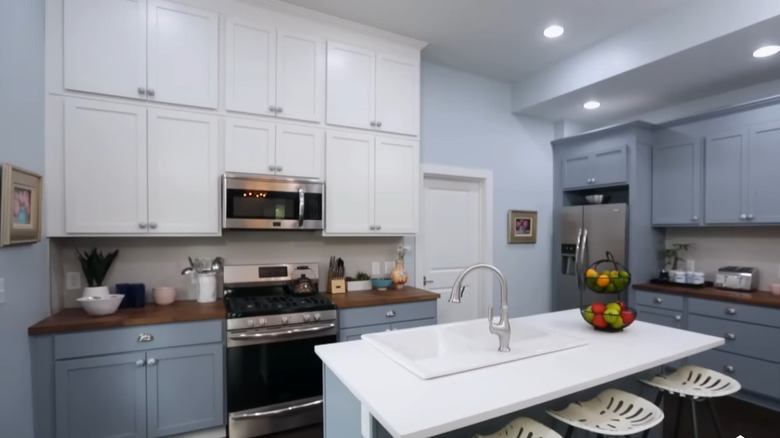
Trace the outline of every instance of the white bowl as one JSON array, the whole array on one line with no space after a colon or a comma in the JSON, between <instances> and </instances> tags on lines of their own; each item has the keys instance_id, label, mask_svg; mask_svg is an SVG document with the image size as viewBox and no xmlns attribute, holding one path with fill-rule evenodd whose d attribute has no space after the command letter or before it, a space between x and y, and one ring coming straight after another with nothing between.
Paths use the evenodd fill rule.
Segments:
<instances>
[{"instance_id":1,"label":"white bowl","mask_svg":"<svg viewBox=\"0 0 780 438\"><path fill-rule=\"evenodd\" d=\"M157 287L153 289L153 296L155 304L160 306L172 304L175 300L176 296L176 289L173 287Z\"/></svg>"},{"instance_id":2,"label":"white bowl","mask_svg":"<svg viewBox=\"0 0 780 438\"><path fill-rule=\"evenodd\" d=\"M109 315L116 312L125 295L119 294L111 294L106 297L96 297L94 296L78 298L77 300L88 315L97 316Z\"/></svg>"},{"instance_id":3,"label":"white bowl","mask_svg":"<svg viewBox=\"0 0 780 438\"><path fill-rule=\"evenodd\" d=\"M99 286L95 287L85 287L82 294L82 298L93 297L98 297L105 298L109 296L109 288L106 286Z\"/></svg>"}]
</instances>

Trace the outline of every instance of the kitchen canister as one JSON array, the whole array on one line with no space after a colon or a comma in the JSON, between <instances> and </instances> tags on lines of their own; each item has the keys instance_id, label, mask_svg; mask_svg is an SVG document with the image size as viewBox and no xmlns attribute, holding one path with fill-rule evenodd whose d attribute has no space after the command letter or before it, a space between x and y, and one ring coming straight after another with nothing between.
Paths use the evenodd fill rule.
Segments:
<instances>
[{"instance_id":1,"label":"kitchen canister","mask_svg":"<svg viewBox=\"0 0 780 438\"><path fill-rule=\"evenodd\" d=\"M694 285L703 285L705 281L704 276L704 272L692 271L685 272L686 276L686 283Z\"/></svg>"},{"instance_id":2,"label":"kitchen canister","mask_svg":"<svg viewBox=\"0 0 780 438\"><path fill-rule=\"evenodd\" d=\"M669 277L671 282L678 283L686 283L686 271L678 270L673 270L669 272Z\"/></svg>"}]
</instances>

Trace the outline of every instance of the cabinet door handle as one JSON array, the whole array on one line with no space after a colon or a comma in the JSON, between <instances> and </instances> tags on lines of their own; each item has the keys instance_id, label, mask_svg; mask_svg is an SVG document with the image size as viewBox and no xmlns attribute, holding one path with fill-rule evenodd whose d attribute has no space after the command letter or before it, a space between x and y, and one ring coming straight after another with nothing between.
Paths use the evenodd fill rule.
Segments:
<instances>
[{"instance_id":1,"label":"cabinet door handle","mask_svg":"<svg viewBox=\"0 0 780 438\"><path fill-rule=\"evenodd\" d=\"M396 316L396 314L394 310L390 310L386 312L386 317L391 318Z\"/></svg>"},{"instance_id":2,"label":"cabinet door handle","mask_svg":"<svg viewBox=\"0 0 780 438\"><path fill-rule=\"evenodd\" d=\"M138 225L140 229L146 229L147 225L147 224L143 222L139 222L139 224Z\"/></svg>"},{"instance_id":3,"label":"cabinet door handle","mask_svg":"<svg viewBox=\"0 0 780 438\"><path fill-rule=\"evenodd\" d=\"M737 314L737 310L734 308L729 307L729 308L726 309L725 313L729 315L735 315Z\"/></svg>"},{"instance_id":4,"label":"cabinet door handle","mask_svg":"<svg viewBox=\"0 0 780 438\"><path fill-rule=\"evenodd\" d=\"M426 285L435 282L432 280L427 280L427 278L428 277L424 276L424 283L423 281L424 286Z\"/></svg>"},{"instance_id":5,"label":"cabinet door handle","mask_svg":"<svg viewBox=\"0 0 780 438\"><path fill-rule=\"evenodd\" d=\"M155 96L155 90L153 89L147 89L147 95L149 96L153 96L151 97Z\"/></svg>"},{"instance_id":6,"label":"cabinet door handle","mask_svg":"<svg viewBox=\"0 0 780 438\"><path fill-rule=\"evenodd\" d=\"M682 320L682 316L680 315L675 315L675 317L674 317L676 321L680 321Z\"/></svg>"},{"instance_id":7,"label":"cabinet door handle","mask_svg":"<svg viewBox=\"0 0 780 438\"><path fill-rule=\"evenodd\" d=\"M733 333L726 333L725 335L725 339L728 340L736 340L736 335Z\"/></svg>"},{"instance_id":8,"label":"cabinet door handle","mask_svg":"<svg viewBox=\"0 0 780 438\"><path fill-rule=\"evenodd\" d=\"M140 359L135 362L135 363L137 367L143 367L145 365L145 361L141 359Z\"/></svg>"},{"instance_id":9,"label":"cabinet door handle","mask_svg":"<svg viewBox=\"0 0 780 438\"><path fill-rule=\"evenodd\" d=\"M662 298L658 297L656 297L655 296L654 301L657 304L661 304L663 302Z\"/></svg>"},{"instance_id":10,"label":"cabinet door handle","mask_svg":"<svg viewBox=\"0 0 780 438\"><path fill-rule=\"evenodd\" d=\"M724 371L731 374L735 373L735 367L731 365L727 365L725 366L724 367Z\"/></svg>"},{"instance_id":11,"label":"cabinet door handle","mask_svg":"<svg viewBox=\"0 0 780 438\"><path fill-rule=\"evenodd\" d=\"M147 94L146 93L146 89L143 87L138 87L137 92L138 90L138 94L143 95Z\"/></svg>"},{"instance_id":12,"label":"cabinet door handle","mask_svg":"<svg viewBox=\"0 0 780 438\"><path fill-rule=\"evenodd\" d=\"M141 333L138 337L137 342L150 342L154 340L154 336L152 334L146 333Z\"/></svg>"},{"instance_id":13,"label":"cabinet door handle","mask_svg":"<svg viewBox=\"0 0 780 438\"><path fill-rule=\"evenodd\" d=\"M149 366L153 366L156 365L157 361L157 360L153 358L149 358L147 361L147 365Z\"/></svg>"}]
</instances>

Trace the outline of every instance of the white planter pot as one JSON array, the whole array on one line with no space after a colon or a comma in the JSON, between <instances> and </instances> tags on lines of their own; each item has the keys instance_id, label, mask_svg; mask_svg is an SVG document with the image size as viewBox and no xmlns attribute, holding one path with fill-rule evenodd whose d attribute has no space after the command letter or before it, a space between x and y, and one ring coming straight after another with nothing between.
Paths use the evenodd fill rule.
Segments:
<instances>
[{"instance_id":1,"label":"white planter pot","mask_svg":"<svg viewBox=\"0 0 780 438\"><path fill-rule=\"evenodd\" d=\"M83 289L82 297L99 297L104 298L109 296L109 290L107 286L99 286L97 287L87 287Z\"/></svg>"},{"instance_id":2,"label":"white planter pot","mask_svg":"<svg viewBox=\"0 0 780 438\"><path fill-rule=\"evenodd\" d=\"M372 285L371 280L365 280L361 281L348 281L346 284L347 288L347 292L351 292L368 290L372 290Z\"/></svg>"}]
</instances>

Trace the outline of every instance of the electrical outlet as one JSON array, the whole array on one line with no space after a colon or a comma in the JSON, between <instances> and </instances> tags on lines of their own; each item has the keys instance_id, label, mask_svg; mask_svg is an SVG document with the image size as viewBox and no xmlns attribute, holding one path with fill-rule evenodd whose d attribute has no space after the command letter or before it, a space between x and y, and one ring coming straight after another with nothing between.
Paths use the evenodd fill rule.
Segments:
<instances>
[{"instance_id":1,"label":"electrical outlet","mask_svg":"<svg viewBox=\"0 0 780 438\"><path fill-rule=\"evenodd\" d=\"M4 278L0 278L0 304L4 304L6 300L5 283Z\"/></svg>"},{"instance_id":2,"label":"electrical outlet","mask_svg":"<svg viewBox=\"0 0 780 438\"><path fill-rule=\"evenodd\" d=\"M381 275L380 264L380 262L372 262L371 265L371 271L372 271L371 275L376 276L377 276Z\"/></svg>"},{"instance_id":3,"label":"electrical outlet","mask_svg":"<svg viewBox=\"0 0 780 438\"><path fill-rule=\"evenodd\" d=\"M385 261L384 264L384 274L388 274L393 270L395 266L395 262L393 261Z\"/></svg>"},{"instance_id":4,"label":"electrical outlet","mask_svg":"<svg viewBox=\"0 0 780 438\"><path fill-rule=\"evenodd\" d=\"M81 289L81 277L79 272L66 272L66 289L68 290Z\"/></svg>"}]
</instances>

